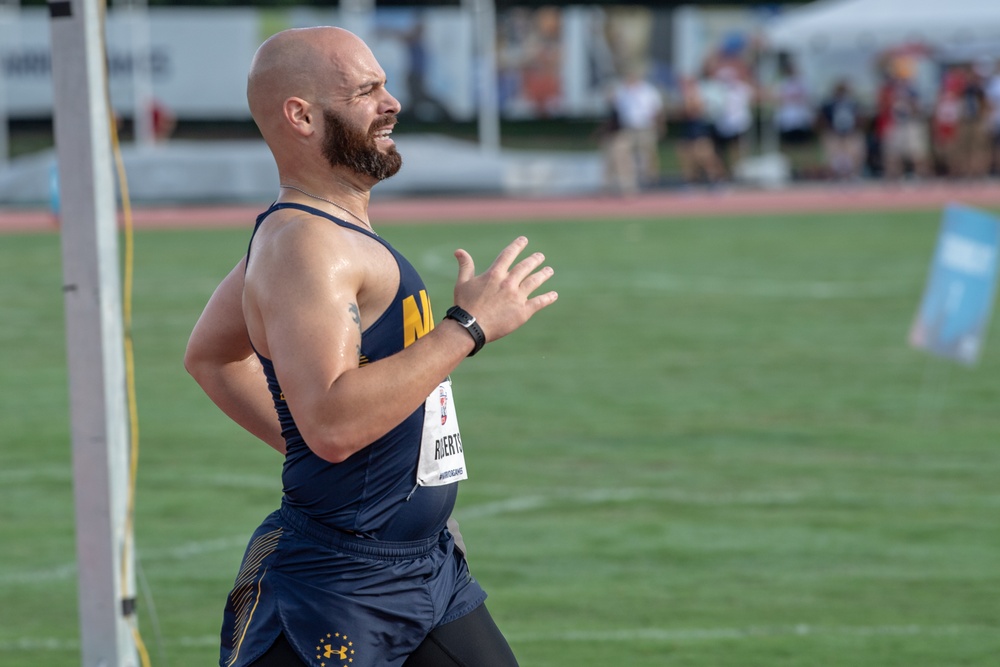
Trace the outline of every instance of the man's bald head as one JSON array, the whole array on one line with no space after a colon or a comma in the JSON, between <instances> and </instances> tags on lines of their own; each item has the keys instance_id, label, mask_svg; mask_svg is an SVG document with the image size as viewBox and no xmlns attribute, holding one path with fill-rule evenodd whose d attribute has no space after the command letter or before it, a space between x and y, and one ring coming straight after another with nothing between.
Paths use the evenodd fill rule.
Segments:
<instances>
[{"instance_id":1,"label":"man's bald head","mask_svg":"<svg viewBox=\"0 0 1000 667\"><path fill-rule=\"evenodd\" d=\"M254 56L248 77L247 96L251 114L262 130L280 116L283 101L291 97L299 97L310 102L316 102L320 92L331 89L330 82L343 74L348 57L359 48L368 49L355 34L341 28L326 26L285 30L272 36L261 45Z\"/></svg>"},{"instance_id":2,"label":"man's bald head","mask_svg":"<svg viewBox=\"0 0 1000 667\"><path fill-rule=\"evenodd\" d=\"M329 168L378 181L392 175L399 167L399 158L389 134L400 105L385 88L385 73L366 44L354 34L344 29L328 26L287 30L276 34L263 43L256 53L250 69L247 92L250 111L275 159L281 177L290 177L301 172L319 173Z\"/></svg>"}]
</instances>

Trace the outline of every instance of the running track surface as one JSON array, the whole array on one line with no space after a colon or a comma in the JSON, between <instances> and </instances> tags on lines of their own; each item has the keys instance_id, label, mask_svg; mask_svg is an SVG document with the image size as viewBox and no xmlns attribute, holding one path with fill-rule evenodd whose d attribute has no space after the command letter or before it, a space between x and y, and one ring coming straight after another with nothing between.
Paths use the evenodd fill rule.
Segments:
<instances>
[{"instance_id":1,"label":"running track surface","mask_svg":"<svg viewBox=\"0 0 1000 667\"><path fill-rule=\"evenodd\" d=\"M927 181L896 184L835 184L796 186L778 190L755 190L733 187L714 190L692 190L648 193L629 198L592 196L568 198L518 198L454 196L448 197L380 200L376 189L369 210L369 217L376 226L420 222L563 220L633 218L685 218L714 215L758 215L836 211L932 210L954 203L981 208L1000 210L1000 181L961 182ZM152 229L219 227L250 227L258 213L267 206L267 201L259 204L204 206L136 207L133 212L134 227ZM0 206L0 232L56 232L58 227L53 213L43 209L6 209Z\"/></svg>"}]
</instances>

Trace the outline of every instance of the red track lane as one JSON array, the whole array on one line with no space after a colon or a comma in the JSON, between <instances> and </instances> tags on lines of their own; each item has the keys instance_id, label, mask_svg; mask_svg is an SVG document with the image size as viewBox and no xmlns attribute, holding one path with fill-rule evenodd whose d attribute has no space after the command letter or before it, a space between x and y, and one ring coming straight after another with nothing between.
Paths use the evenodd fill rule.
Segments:
<instances>
[{"instance_id":1,"label":"red track lane","mask_svg":"<svg viewBox=\"0 0 1000 667\"><path fill-rule=\"evenodd\" d=\"M569 198L478 198L466 196L380 200L376 189L369 212L372 223L389 225L410 222L567 220L605 218L673 218L715 215L756 215L834 211L933 210L953 202L988 209L1000 209L1000 180L965 183L934 180L899 184L804 185L775 190L754 190L732 187L712 191L696 190L649 193L630 198L592 196ZM133 211L136 228L156 229L220 227L251 227L256 216L267 204L255 205L213 206L138 207ZM7 209L0 207L0 232L56 232L59 225L48 210Z\"/></svg>"}]
</instances>

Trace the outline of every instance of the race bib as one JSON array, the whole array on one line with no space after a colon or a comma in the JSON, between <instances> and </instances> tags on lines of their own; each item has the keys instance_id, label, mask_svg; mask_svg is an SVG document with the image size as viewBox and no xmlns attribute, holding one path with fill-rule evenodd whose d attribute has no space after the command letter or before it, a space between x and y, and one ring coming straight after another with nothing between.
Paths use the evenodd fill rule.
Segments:
<instances>
[{"instance_id":1,"label":"race bib","mask_svg":"<svg viewBox=\"0 0 1000 667\"><path fill-rule=\"evenodd\" d=\"M419 461L417 472L417 484L421 486L441 486L457 482L468 478L450 378L439 385L426 400Z\"/></svg>"}]
</instances>

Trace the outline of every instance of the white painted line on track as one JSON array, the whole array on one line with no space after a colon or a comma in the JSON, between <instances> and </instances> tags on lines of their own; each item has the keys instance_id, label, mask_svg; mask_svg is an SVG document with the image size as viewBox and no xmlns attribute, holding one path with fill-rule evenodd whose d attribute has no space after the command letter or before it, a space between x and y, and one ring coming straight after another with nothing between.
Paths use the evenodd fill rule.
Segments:
<instances>
[{"instance_id":1,"label":"white painted line on track","mask_svg":"<svg viewBox=\"0 0 1000 667\"><path fill-rule=\"evenodd\" d=\"M72 474L71 465L68 463L64 466L28 466L21 468L17 468L0 470L0 484L29 483L44 479L55 480L72 480Z\"/></svg>"},{"instance_id":2,"label":"white painted line on track","mask_svg":"<svg viewBox=\"0 0 1000 667\"><path fill-rule=\"evenodd\" d=\"M0 586L14 584L22 585L40 583L44 584L54 581L68 579L76 576L77 571L76 562L49 567L30 570L0 572Z\"/></svg>"},{"instance_id":3,"label":"white painted line on track","mask_svg":"<svg viewBox=\"0 0 1000 667\"><path fill-rule=\"evenodd\" d=\"M751 492L739 494L694 494L683 491L664 489L621 488L617 489L597 489L579 492L574 491L541 495L524 495L497 501L458 508L455 513L459 520L488 517L540 510L558 503L587 504L598 504L642 501L667 502L690 505L721 506L746 505L789 505L802 502L807 496L797 493L761 493Z\"/></svg>"},{"instance_id":4,"label":"white painted line on track","mask_svg":"<svg viewBox=\"0 0 1000 667\"><path fill-rule=\"evenodd\" d=\"M713 494L699 494L680 490L632 488L577 490L552 488L549 494L524 495L456 508L455 514L459 521L478 519L545 510L556 504L593 505L610 503L655 502L714 507L747 506L789 506L806 502L810 499L850 503L879 501L879 494L807 494L790 491ZM140 549L139 554L143 563L150 564L183 560L230 550L237 551L245 546L250 537L249 533L195 541L148 551ZM57 580L65 580L76 576L77 570L75 561L44 568L0 571L0 586L44 584ZM938 496L916 495L912 498L904 498L894 495L891 500L895 504L909 506L954 506L958 503L952 495ZM978 498L978 502L991 506L1000 506L1000 495Z\"/></svg>"},{"instance_id":5,"label":"white painted line on track","mask_svg":"<svg viewBox=\"0 0 1000 667\"><path fill-rule=\"evenodd\" d=\"M635 628L555 631L544 633L521 633L514 631L505 633L510 643L570 642L574 643L618 641L660 643L690 643L725 640L738 641L758 638L795 637L801 638L846 636L853 637L956 636L979 634L996 634L997 627L970 625L944 625L940 626L912 624L904 625L839 626L802 624L785 626L766 626L699 628ZM79 641L55 638L25 638L0 641L0 652L74 651L79 649ZM164 646L189 648L212 647L219 645L219 637L214 635L188 636L167 639Z\"/></svg>"},{"instance_id":6,"label":"white painted line on track","mask_svg":"<svg viewBox=\"0 0 1000 667\"><path fill-rule=\"evenodd\" d=\"M658 272L646 272L631 276L628 286L638 290L651 290L737 297L826 299L845 298L881 298L906 294L912 287L902 283L819 281L791 281L762 278L728 278L672 275Z\"/></svg>"},{"instance_id":7,"label":"white painted line on track","mask_svg":"<svg viewBox=\"0 0 1000 667\"><path fill-rule=\"evenodd\" d=\"M249 531L246 535L222 537L185 543L173 547L147 552L140 551L141 561L147 565L159 561L179 561L205 554L231 550L235 551L245 547L250 537ZM0 586L11 585L45 584L57 580L67 579L77 576L77 567L75 561L50 567L28 570L0 572Z\"/></svg>"},{"instance_id":8,"label":"white painted line on track","mask_svg":"<svg viewBox=\"0 0 1000 667\"><path fill-rule=\"evenodd\" d=\"M571 642L636 641L659 642L689 642L723 640L743 640L757 637L862 636L914 636L927 635L938 636L996 632L996 628L981 626L924 626L920 625L846 626L812 625L803 623L792 626L754 626L743 628L643 628L586 631L574 630L559 632L529 634L505 633L511 642L543 642L558 641Z\"/></svg>"},{"instance_id":9,"label":"white painted line on track","mask_svg":"<svg viewBox=\"0 0 1000 667\"><path fill-rule=\"evenodd\" d=\"M801 501L802 497L797 494L767 493L728 494L724 496L707 494L699 495L667 490L623 489L597 489L580 492L565 492L547 495L525 495L459 508L455 513L459 520L484 518L542 510L556 503L593 504L616 502L653 501L718 506L738 504L791 504ZM248 533L244 535L233 535L185 543L170 547L147 551L140 548L139 554L143 563L150 564L160 561L175 561L228 550L236 550L245 546L249 538ZM42 584L76 576L76 561L48 567L16 571L0 571L0 586L10 585Z\"/></svg>"}]
</instances>

